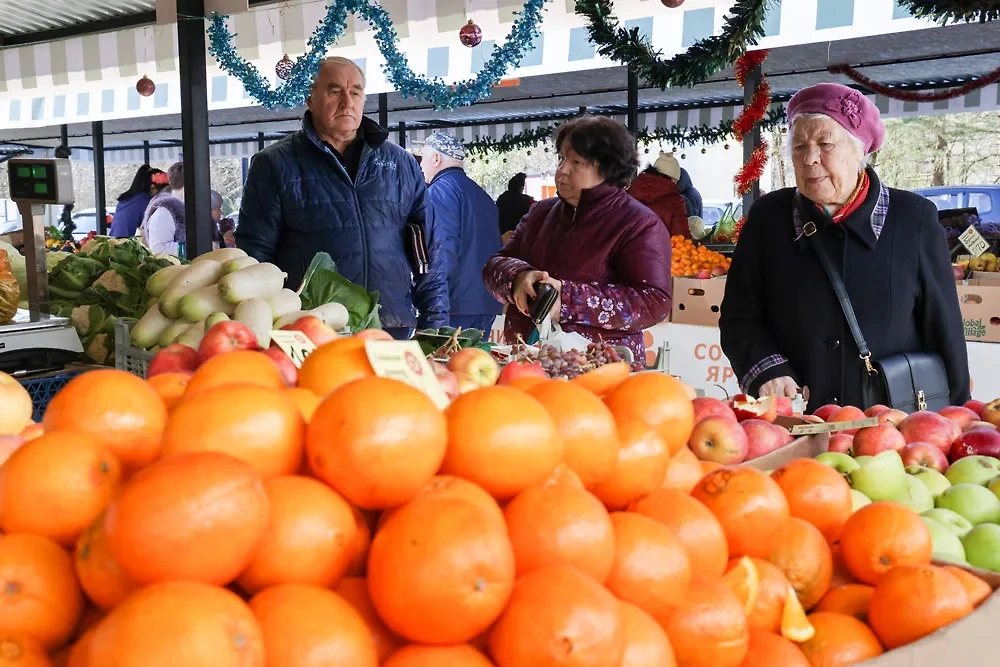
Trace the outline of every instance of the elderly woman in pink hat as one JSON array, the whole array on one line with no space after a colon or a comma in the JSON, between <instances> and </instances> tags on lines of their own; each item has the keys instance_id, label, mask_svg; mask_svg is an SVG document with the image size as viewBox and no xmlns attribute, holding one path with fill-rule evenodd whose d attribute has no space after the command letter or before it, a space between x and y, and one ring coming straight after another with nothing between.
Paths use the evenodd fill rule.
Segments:
<instances>
[{"instance_id":1,"label":"elderly woman in pink hat","mask_svg":"<svg viewBox=\"0 0 1000 667\"><path fill-rule=\"evenodd\" d=\"M720 316L721 342L744 391L752 395L806 396L811 410L826 404L854 405L864 409L875 403L889 403L889 397L872 395L868 364L899 355L926 355L942 361L947 376L943 392L948 403L961 405L970 398L970 381L964 332L947 242L934 205L918 195L888 187L868 164L869 156L882 146L886 132L876 105L857 91L838 84L821 84L799 91L788 104L789 136L796 187L774 191L758 200L751 208L734 255ZM857 320L866 351L856 340L830 274L837 275Z\"/></svg>"}]
</instances>

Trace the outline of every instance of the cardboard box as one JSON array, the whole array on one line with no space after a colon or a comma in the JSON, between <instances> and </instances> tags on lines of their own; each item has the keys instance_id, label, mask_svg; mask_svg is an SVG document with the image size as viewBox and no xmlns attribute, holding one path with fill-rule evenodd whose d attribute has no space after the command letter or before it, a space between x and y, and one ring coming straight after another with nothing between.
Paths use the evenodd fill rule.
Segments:
<instances>
[{"instance_id":1,"label":"cardboard box","mask_svg":"<svg viewBox=\"0 0 1000 667\"><path fill-rule=\"evenodd\" d=\"M972 271L967 278L971 281L974 280L982 283L994 285L1000 285L1000 272Z\"/></svg>"},{"instance_id":2,"label":"cardboard box","mask_svg":"<svg viewBox=\"0 0 1000 667\"><path fill-rule=\"evenodd\" d=\"M726 286L726 278L722 277L703 280L692 278L674 277L673 282L673 301L671 321L675 323L714 327L718 326L720 309Z\"/></svg>"},{"instance_id":3,"label":"cardboard box","mask_svg":"<svg viewBox=\"0 0 1000 667\"><path fill-rule=\"evenodd\" d=\"M981 342L1000 342L1000 283L994 283L978 280L970 280L965 284L956 286L958 293L965 331L965 337L967 341Z\"/></svg>"}]
</instances>

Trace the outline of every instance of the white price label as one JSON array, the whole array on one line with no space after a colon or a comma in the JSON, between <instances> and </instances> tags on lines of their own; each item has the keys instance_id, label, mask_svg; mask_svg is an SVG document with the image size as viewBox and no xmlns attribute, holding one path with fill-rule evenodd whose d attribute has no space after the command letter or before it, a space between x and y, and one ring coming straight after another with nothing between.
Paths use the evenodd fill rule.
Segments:
<instances>
[{"instance_id":1,"label":"white price label","mask_svg":"<svg viewBox=\"0 0 1000 667\"><path fill-rule=\"evenodd\" d=\"M301 331L287 330L275 330L271 332L271 340L289 357L296 368L300 368L306 359L316 348L315 344Z\"/></svg>"},{"instance_id":2,"label":"white price label","mask_svg":"<svg viewBox=\"0 0 1000 667\"><path fill-rule=\"evenodd\" d=\"M958 237L960 241L974 258L981 256L989 250L990 244L974 227L970 225L965 232Z\"/></svg>"},{"instance_id":3,"label":"white price label","mask_svg":"<svg viewBox=\"0 0 1000 667\"><path fill-rule=\"evenodd\" d=\"M416 340L406 341L367 341L365 345L366 353L376 375L401 381L422 391L430 397L439 408L444 409L450 402L435 373Z\"/></svg>"}]
</instances>

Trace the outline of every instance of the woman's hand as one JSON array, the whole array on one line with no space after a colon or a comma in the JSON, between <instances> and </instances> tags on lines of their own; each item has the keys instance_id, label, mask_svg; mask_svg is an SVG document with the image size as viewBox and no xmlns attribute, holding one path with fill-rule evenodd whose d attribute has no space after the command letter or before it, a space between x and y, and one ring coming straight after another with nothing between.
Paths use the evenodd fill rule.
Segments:
<instances>
[{"instance_id":1,"label":"woman's hand","mask_svg":"<svg viewBox=\"0 0 1000 667\"><path fill-rule=\"evenodd\" d=\"M783 376L769 381L762 385L759 394L761 398L768 396L786 397L793 400L799 392L800 388L792 378L788 376Z\"/></svg>"},{"instance_id":2,"label":"woman's hand","mask_svg":"<svg viewBox=\"0 0 1000 667\"><path fill-rule=\"evenodd\" d=\"M561 281L552 278L546 271L532 270L522 272L516 276L513 282L513 296L514 304L523 315L529 316L529 300L537 298L534 288L534 284L540 282L548 284L555 288L557 293L561 293ZM561 301L558 297L552 312L558 313L561 306Z\"/></svg>"}]
</instances>

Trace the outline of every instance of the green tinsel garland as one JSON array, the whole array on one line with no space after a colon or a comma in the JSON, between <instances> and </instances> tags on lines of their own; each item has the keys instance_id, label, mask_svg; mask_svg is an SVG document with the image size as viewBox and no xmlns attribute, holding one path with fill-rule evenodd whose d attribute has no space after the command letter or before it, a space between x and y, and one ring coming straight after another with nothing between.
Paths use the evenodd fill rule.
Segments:
<instances>
[{"instance_id":1,"label":"green tinsel garland","mask_svg":"<svg viewBox=\"0 0 1000 667\"><path fill-rule=\"evenodd\" d=\"M590 39L597 47L600 54L622 64L626 64L640 77L652 86L664 89L670 86L692 86L704 81L733 63L764 35L764 22L769 8L776 0L737 0L727 17L721 34L700 40L684 52L668 60L664 60L660 51L653 48L636 27L629 29L622 28L613 12L611 0L576 0L575 11L586 19Z\"/></svg>"},{"instance_id":2,"label":"green tinsel garland","mask_svg":"<svg viewBox=\"0 0 1000 667\"><path fill-rule=\"evenodd\" d=\"M915 16L919 18L928 18L947 23L963 21L974 22L984 22L994 20L1000 20L1000 0L900 0L900 4L905 7Z\"/></svg>"}]
</instances>

